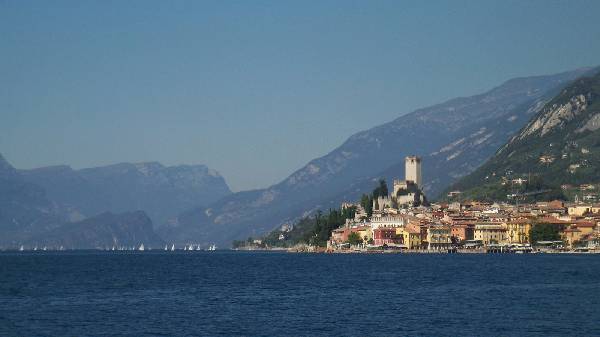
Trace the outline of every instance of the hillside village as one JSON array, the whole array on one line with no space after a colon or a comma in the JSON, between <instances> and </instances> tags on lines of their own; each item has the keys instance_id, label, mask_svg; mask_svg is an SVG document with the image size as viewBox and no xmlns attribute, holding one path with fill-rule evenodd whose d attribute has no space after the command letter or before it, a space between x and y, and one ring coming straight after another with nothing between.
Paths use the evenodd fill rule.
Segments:
<instances>
[{"instance_id":1,"label":"hillside village","mask_svg":"<svg viewBox=\"0 0 600 337\"><path fill-rule=\"evenodd\" d=\"M342 214L348 215L343 224L331 230L326 245L299 244L288 248L293 251L352 252L394 252L513 252L518 253L541 252L591 252L600 251L600 205L581 201L569 203L557 201L514 204L474 201L429 203L421 190L421 158L409 155L405 160L406 174L405 180L395 180L390 194L373 197L371 204L365 204L364 199L360 202L346 202L341 205ZM258 240L253 240L252 245L256 247L284 246L289 234L295 227L287 225L275 231L278 242ZM582 188L588 189L594 186L585 184Z\"/></svg>"}]
</instances>

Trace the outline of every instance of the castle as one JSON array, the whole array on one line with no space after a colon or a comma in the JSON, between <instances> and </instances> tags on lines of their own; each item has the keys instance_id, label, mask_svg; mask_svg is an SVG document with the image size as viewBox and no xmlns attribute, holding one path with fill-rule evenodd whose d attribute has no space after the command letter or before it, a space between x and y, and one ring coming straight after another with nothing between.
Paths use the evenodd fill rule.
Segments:
<instances>
[{"instance_id":1,"label":"castle","mask_svg":"<svg viewBox=\"0 0 600 337\"><path fill-rule=\"evenodd\" d=\"M421 158L417 156L407 156L405 159L405 180L401 180L395 179L393 182L393 190L391 195L385 196L380 196L373 200L373 210L381 212L386 208L397 208L405 205L418 206L426 202L425 197L421 189L422 187Z\"/></svg>"}]
</instances>

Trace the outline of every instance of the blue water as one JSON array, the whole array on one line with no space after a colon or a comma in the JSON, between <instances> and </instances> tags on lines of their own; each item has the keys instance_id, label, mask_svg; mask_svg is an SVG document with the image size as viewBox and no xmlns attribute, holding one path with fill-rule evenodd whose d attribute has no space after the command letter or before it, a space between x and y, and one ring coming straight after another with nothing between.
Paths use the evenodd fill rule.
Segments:
<instances>
[{"instance_id":1,"label":"blue water","mask_svg":"<svg viewBox=\"0 0 600 337\"><path fill-rule=\"evenodd\" d=\"M0 253L0 336L179 336L190 335L223 336L241 335L254 336L321 336L468 335L486 336L549 335L600 335L600 256L586 255L340 255L313 255L259 252L138 252L120 253L102 252Z\"/></svg>"}]
</instances>

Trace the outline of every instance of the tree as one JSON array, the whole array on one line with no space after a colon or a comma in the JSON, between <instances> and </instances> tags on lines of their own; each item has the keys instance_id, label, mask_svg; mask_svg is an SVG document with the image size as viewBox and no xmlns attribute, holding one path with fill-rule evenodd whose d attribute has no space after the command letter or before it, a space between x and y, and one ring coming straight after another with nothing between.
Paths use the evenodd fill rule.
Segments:
<instances>
[{"instance_id":1,"label":"tree","mask_svg":"<svg viewBox=\"0 0 600 337\"><path fill-rule=\"evenodd\" d=\"M561 239L560 235L560 231L562 230L564 226L559 224L542 223L538 223L533 225L530 231L529 235L531 243L536 243L540 241L557 241Z\"/></svg>"},{"instance_id":2,"label":"tree","mask_svg":"<svg viewBox=\"0 0 600 337\"><path fill-rule=\"evenodd\" d=\"M359 234L355 232L353 232L349 234L347 242L351 244L349 245L357 245L363 242L363 241Z\"/></svg>"},{"instance_id":3,"label":"tree","mask_svg":"<svg viewBox=\"0 0 600 337\"><path fill-rule=\"evenodd\" d=\"M367 194L363 194L361 198L361 206L362 206L369 217L372 215L373 200L372 196L371 196Z\"/></svg>"},{"instance_id":4,"label":"tree","mask_svg":"<svg viewBox=\"0 0 600 337\"><path fill-rule=\"evenodd\" d=\"M385 180L384 179L380 179L379 182L379 186L374 189L372 193L372 197L373 199L377 199L380 196L384 197L389 195L387 194L389 194L387 185Z\"/></svg>"},{"instance_id":5,"label":"tree","mask_svg":"<svg viewBox=\"0 0 600 337\"><path fill-rule=\"evenodd\" d=\"M343 219L351 219L355 218L356 210L357 209L356 206L352 206L350 207L346 207L341 210L341 215Z\"/></svg>"},{"instance_id":6,"label":"tree","mask_svg":"<svg viewBox=\"0 0 600 337\"><path fill-rule=\"evenodd\" d=\"M234 240L232 243L233 248L242 248L246 246L246 242L242 240Z\"/></svg>"}]
</instances>

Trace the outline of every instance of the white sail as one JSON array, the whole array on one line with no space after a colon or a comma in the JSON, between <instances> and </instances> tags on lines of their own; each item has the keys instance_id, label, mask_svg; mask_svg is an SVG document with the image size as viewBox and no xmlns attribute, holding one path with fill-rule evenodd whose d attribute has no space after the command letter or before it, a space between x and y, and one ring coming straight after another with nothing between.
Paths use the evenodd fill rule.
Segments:
<instances>
[{"instance_id":1,"label":"white sail","mask_svg":"<svg viewBox=\"0 0 600 337\"><path fill-rule=\"evenodd\" d=\"M175 251L175 245L173 244L171 248L171 251Z\"/></svg>"},{"instance_id":2,"label":"white sail","mask_svg":"<svg viewBox=\"0 0 600 337\"><path fill-rule=\"evenodd\" d=\"M139 248L138 250L140 251L144 251L145 250L144 245L143 243L142 243Z\"/></svg>"},{"instance_id":3,"label":"white sail","mask_svg":"<svg viewBox=\"0 0 600 337\"><path fill-rule=\"evenodd\" d=\"M24 247L22 244L19 249L19 251L24 251Z\"/></svg>"},{"instance_id":4,"label":"white sail","mask_svg":"<svg viewBox=\"0 0 600 337\"><path fill-rule=\"evenodd\" d=\"M165 246L164 250L167 251L168 249L168 245L165 245Z\"/></svg>"}]
</instances>

